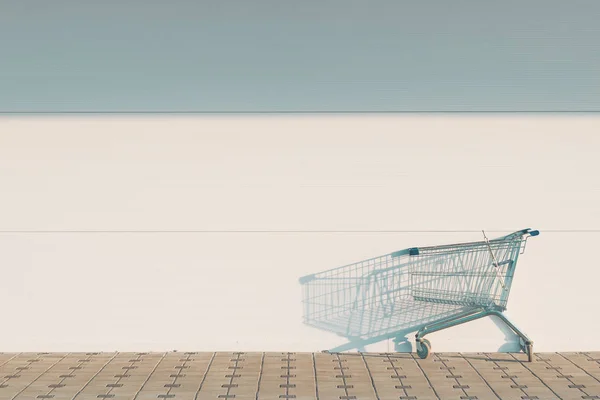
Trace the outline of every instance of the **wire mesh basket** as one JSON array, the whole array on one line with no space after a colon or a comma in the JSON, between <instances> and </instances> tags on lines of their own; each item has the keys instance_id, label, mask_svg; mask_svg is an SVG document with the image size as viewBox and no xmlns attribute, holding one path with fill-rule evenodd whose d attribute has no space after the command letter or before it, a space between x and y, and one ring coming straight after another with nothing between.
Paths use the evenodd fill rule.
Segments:
<instances>
[{"instance_id":1,"label":"wire mesh basket","mask_svg":"<svg viewBox=\"0 0 600 400\"><path fill-rule=\"evenodd\" d=\"M536 236L539 232L526 229L493 240L438 246L411 248L306 276L299 280L303 287L304 321L308 325L334 332L358 343L374 342L407 333L421 330L425 327L447 321L452 326L466 315L500 313L506 309L518 257L524 251L528 236Z\"/></svg>"}]
</instances>

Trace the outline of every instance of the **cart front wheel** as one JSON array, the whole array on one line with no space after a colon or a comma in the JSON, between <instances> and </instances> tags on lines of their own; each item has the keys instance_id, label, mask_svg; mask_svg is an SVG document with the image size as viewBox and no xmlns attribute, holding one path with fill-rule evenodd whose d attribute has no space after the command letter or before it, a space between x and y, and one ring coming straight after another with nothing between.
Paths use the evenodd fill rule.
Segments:
<instances>
[{"instance_id":1,"label":"cart front wheel","mask_svg":"<svg viewBox=\"0 0 600 400\"><path fill-rule=\"evenodd\" d=\"M430 342L426 339L422 339L422 341L417 343L417 355L422 359L427 359L429 356L431 352L431 346Z\"/></svg>"}]
</instances>

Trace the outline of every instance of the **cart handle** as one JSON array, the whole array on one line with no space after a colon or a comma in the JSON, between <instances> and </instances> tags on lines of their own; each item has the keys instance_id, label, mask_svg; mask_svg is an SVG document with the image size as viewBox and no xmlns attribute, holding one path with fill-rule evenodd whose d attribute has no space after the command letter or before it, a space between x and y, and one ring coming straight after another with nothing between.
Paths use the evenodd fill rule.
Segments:
<instances>
[{"instance_id":1,"label":"cart handle","mask_svg":"<svg viewBox=\"0 0 600 400\"><path fill-rule=\"evenodd\" d=\"M391 254L392 257L397 257L405 255L416 256L420 254L420 250L435 249L442 249L448 247L453 247L458 244L447 244L449 245L429 246L420 247L415 247L398 251ZM533 236L537 236L541 233L537 230L532 230L528 228L518 231L517 231L505 236L489 240L489 243L494 243L501 242L514 237L519 236L527 236L526 239ZM471 242L461 243L458 245L486 244L486 241L479 242Z\"/></svg>"}]
</instances>

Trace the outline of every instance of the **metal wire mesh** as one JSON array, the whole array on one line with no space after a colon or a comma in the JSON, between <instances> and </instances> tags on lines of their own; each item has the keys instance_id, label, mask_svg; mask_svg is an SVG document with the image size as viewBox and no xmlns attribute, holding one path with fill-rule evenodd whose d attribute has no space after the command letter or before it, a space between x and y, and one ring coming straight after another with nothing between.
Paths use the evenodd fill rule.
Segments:
<instances>
[{"instance_id":1,"label":"metal wire mesh","mask_svg":"<svg viewBox=\"0 0 600 400\"><path fill-rule=\"evenodd\" d=\"M305 323L349 337L374 336L392 331L417 329L425 324L460 313L472 308L494 308L502 310L506 308L517 259L524 246L527 229L495 240L451 245L414 248L362 261L302 278Z\"/></svg>"}]
</instances>

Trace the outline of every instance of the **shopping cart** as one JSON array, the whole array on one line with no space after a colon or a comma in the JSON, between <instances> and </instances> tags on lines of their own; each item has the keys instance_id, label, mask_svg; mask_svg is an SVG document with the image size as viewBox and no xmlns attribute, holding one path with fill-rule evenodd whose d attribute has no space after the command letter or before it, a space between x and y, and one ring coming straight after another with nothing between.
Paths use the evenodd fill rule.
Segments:
<instances>
[{"instance_id":1,"label":"shopping cart","mask_svg":"<svg viewBox=\"0 0 600 400\"><path fill-rule=\"evenodd\" d=\"M404 338L408 333L416 332L416 347L419 358L427 358L431 352L431 344L425 335L487 316L497 316L520 337L520 346L531 362L533 354L533 342L504 315L519 255L523 253L528 238L540 234L537 230L526 229L489 241L484 233L484 241L439 246L411 248L300 278L300 282L303 287L304 324L333 332L348 339L349 343L333 348L330 352L340 352L354 349L363 350L364 346L385 340Z\"/></svg>"}]
</instances>

